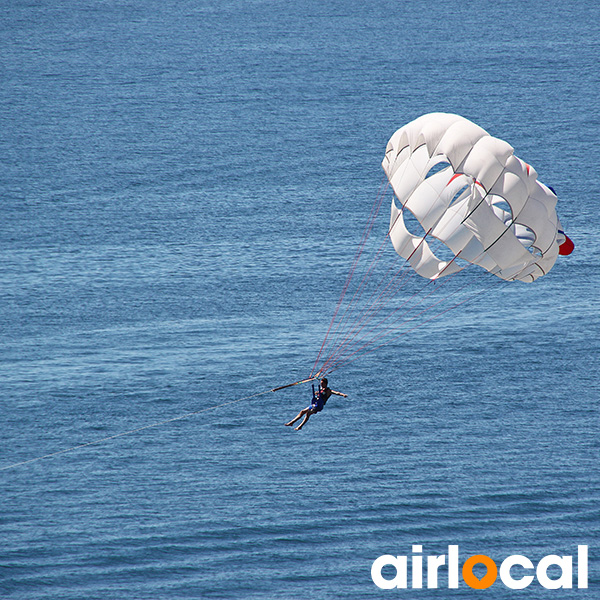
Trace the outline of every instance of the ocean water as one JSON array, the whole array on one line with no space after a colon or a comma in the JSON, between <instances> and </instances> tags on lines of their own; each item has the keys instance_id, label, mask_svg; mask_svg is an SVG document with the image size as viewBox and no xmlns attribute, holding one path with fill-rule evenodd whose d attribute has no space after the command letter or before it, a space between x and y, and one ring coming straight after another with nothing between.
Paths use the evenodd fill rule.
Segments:
<instances>
[{"instance_id":1,"label":"ocean water","mask_svg":"<svg viewBox=\"0 0 600 600\"><path fill-rule=\"evenodd\" d=\"M508 590L499 580L484 593L490 598L598 598L600 512L598 353L600 349L598 171L600 8L596 2L432 2L134 1L4 1L0 29L0 257L0 593L9 599L127 599L474 598L479 594L464 584L450 591L443 571L439 590L379 590L371 579L371 565L380 554L411 555L413 544L423 545L423 555L445 554L449 544L459 544L461 559L484 553L499 563L510 554L524 554L536 563L547 554L576 555L578 544L589 544L589 590L546 590L536 581L523 591ZM536 283L500 286L330 375L330 385L350 397L336 397L298 433L282 426L311 400L309 384L260 394L309 376L383 176L380 165L388 138L398 127L432 110L460 113L511 144L559 194L558 211L577 250ZM25 462L105 438L103 442L31 462ZM373 235L386 231L385 205Z\"/></svg>"}]
</instances>

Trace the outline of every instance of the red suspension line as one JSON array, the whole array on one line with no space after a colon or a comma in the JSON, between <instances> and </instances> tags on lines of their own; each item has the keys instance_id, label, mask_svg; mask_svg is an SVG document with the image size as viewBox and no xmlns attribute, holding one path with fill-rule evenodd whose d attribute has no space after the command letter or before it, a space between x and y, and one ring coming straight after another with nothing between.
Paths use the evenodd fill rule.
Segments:
<instances>
[{"instance_id":1,"label":"red suspension line","mask_svg":"<svg viewBox=\"0 0 600 600\"><path fill-rule=\"evenodd\" d=\"M412 306L406 311L396 317L397 318L382 331L382 325L409 302L418 296L421 291L431 283L431 281L413 295L400 306L395 309L362 336L358 339L352 340L350 347L341 349L336 358L331 364L336 365L334 364L354 354L391 334L405 323L410 322L442 302L460 290L456 290L447 296L439 300L415 315L414 317L408 318L409 315L439 289L434 287L431 291L422 297ZM361 346L356 348L362 341L366 342ZM399 321L400 325L396 326Z\"/></svg>"},{"instance_id":2,"label":"red suspension line","mask_svg":"<svg viewBox=\"0 0 600 600\"><path fill-rule=\"evenodd\" d=\"M344 312L337 324L334 331L331 336L332 340L332 352L338 344L334 339L345 335L345 326L347 328L348 318L352 313L361 298L361 293L369 280L377 263L380 259L387 240L385 238L366 272L348 304L347 304ZM391 265L378 284L371 297L376 293L383 283L387 274L394 267Z\"/></svg>"},{"instance_id":3,"label":"red suspension line","mask_svg":"<svg viewBox=\"0 0 600 600\"><path fill-rule=\"evenodd\" d=\"M377 314L381 312L385 306L381 303L373 309L373 305L364 310L360 318L342 341L333 349L324 366L336 360L346 349L350 345L356 343L356 338L359 334ZM402 289L407 282L414 277L415 273L407 275L407 271L404 271L404 276L400 281L396 287L388 296L388 297ZM423 288L421 288L394 310L396 312L409 303L412 299L418 295ZM367 334L367 335L382 324L385 320L391 316L392 312L390 315L375 325ZM359 342L366 337L366 335L358 340ZM424 285L427 286L430 282Z\"/></svg>"},{"instance_id":4,"label":"red suspension line","mask_svg":"<svg viewBox=\"0 0 600 600\"><path fill-rule=\"evenodd\" d=\"M418 250L424 242L427 236L431 232L432 228L430 228L421 239L419 243L415 248L411 254L405 260L405 264L409 262L412 257ZM399 214L398 216L394 222L394 223L390 228L388 232L388 236L396 222L399 217ZM334 348L333 353L339 352L338 351L338 350ZM384 244L385 242L387 240L384 240Z\"/></svg>"},{"instance_id":5,"label":"red suspension line","mask_svg":"<svg viewBox=\"0 0 600 600\"><path fill-rule=\"evenodd\" d=\"M424 290L424 289L434 281L430 279L421 289L416 292L408 299L384 318L359 339L348 340L348 343L337 348L336 352L330 358L323 367L325 368L343 359L348 346L354 347L362 341L366 339L375 332L380 329L385 322ZM404 319L408 315L444 284L451 280L458 272L454 272L447 279L437 280L438 286L422 298L407 311L400 315L400 319ZM473 283L467 281L464 285L422 311L416 316L406 321L410 322L425 312L444 301ZM381 333L373 338L356 351L375 343L379 338L384 337L389 334L392 330L388 330L388 333ZM456 255L453 260L449 262L440 273L447 269L459 255ZM360 331L357 331L354 337L355 339Z\"/></svg>"},{"instance_id":6,"label":"red suspension line","mask_svg":"<svg viewBox=\"0 0 600 600\"><path fill-rule=\"evenodd\" d=\"M358 354L362 349L366 348L371 344L377 341L376 339L371 342L358 349L350 355L346 356L344 361L340 362L331 366L326 372L329 373L333 371L346 366L368 354L380 348L397 340L411 332L423 326L442 315L470 301L489 290L493 286L488 286L488 288L479 291L459 302L445 309L407 330L400 333L394 337L377 346L371 348L362 353ZM433 306L424 310L421 314L432 308ZM416 315L411 321L420 316ZM391 335L390 331L385 335ZM396 331L401 328L399 326ZM350 358L355 355L355 358Z\"/></svg>"},{"instance_id":7,"label":"red suspension line","mask_svg":"<svg viewBox=\"0 0 600 600\"><path fill-rule=\"evenodd\" d=\"M389 182L385 182L385 188L383 179L376 199L372 206L371 211L360 242L356 252L352 267L348 275L329 326L310 375L313 375L328 338L330 332L348 288L367 240L369 236L377 216L386 193Z\"/></svg>"},{"instance_id":8,"label":"red suspension line","mask_svg":"<svg viewBox=\"0 0 600 600\"><path fill-rule=\"evenodd\" d=\"M388 237L393 229L405 208L408 198L407 199L393 222L390 226L387 234L379 248L377 253L370 266L360 283L351 300L348 304L342 318L337 325L333 334L332 337L338 336L338 332L342 327L342 331L339 335L343 335L343 330L342 326L351 308L354 310L353 303L355 299L360 297L359 293L363 287L370 278L373 268L380 259ZM427 232L419 244L411 254L405 261L403 266L405 266L407 262L419 248L422 243L423 243L429 232ZM382 278L378 287L377 286L371 297L376 294L379 288L383 283L387 274L392 267L391 265L386 273ZM335 353L339 343L335 342L332 344L332 348L330 355ZM332 326L340 306L338 305L328 333ZM321 356L324 345L322 343L321 350L319 353L319 357ZM347 282L349 285L351 277L349 277ZM318 358L313 369L314 370L318 362ZM379 203L381 205L383 197ZM387 191L387 185L384 193ZM354 323L354 328L357 326ZM353 275L354 270L352 272Z\"/></svg>"}]
</instances>

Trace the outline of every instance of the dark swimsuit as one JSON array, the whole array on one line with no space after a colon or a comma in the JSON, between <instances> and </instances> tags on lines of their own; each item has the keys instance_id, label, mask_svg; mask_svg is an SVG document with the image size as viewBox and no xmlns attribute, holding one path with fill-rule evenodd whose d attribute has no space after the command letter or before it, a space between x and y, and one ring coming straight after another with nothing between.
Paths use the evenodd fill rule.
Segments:
<instances>
[{"instance_id":1,"label":"dark swimsuit","mask_svg":"<svg viewBox=\"0 0 600 600\"><path fill-rule=\"evenodd\" d=\"M320 388L318 391L313 394L312 402L310 407L313 413L316 413L322 411L328 399L322 392Z\"/></svg>"}]
</instances>

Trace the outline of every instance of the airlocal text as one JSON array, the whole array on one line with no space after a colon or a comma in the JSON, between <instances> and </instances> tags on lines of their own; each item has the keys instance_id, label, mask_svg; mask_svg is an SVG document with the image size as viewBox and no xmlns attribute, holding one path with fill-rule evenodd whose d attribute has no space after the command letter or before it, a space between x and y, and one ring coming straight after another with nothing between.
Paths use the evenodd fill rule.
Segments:
<instances>
[{"instance_id":1,"label":"airlocal text","mask_svg":"<svg viewBox=\"0 0 600 600\"><path fill-rule=\"evenodd\" d=\"M574 584L573 576L574 568L573 556L547 555L540 559L536 567L527 556L517 554L509 556L498 565L492 558L484 554L470 556L462 563L462 570L459 569L459 545L449 545L447 555L431 556L423 557L421 545L412 545L412 557L404 556L382 555L373 562L371 574L374 583L381 589L410 588L416 589L423 588L426 581L426 588L438 588L438 570L442 567L447 577L448 588L458 588L460 574L465 584L474 589L486 589L492 586L499 576L502 583L510 589L523 589L530 585L535 577L542 587L548 589L573 588ZM576 584L578 588L588 588L588 545L579 545L577 551L576 572L577 570ZM480 578L473 572L475 565L483 565L487 570ZM477 573L483 572L483 568L478 566ZM408 576L410 563L410 582ZM547 573L550 569L552 577Z\"/></svg>"}]
</instances>

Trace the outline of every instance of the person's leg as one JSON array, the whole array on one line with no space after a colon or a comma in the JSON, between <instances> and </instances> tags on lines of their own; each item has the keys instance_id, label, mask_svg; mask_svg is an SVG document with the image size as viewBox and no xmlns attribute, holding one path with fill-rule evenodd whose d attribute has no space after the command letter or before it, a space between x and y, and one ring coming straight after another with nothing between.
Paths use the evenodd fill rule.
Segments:
<instances>
[{"instance_id":1,"label":"person's leg","mask_svg":"<svg viewBox=\"0 0 600 600\"><path fill-rule=\"evenodd\" d=\"M310 407L307 407L299 412L297 416L293 419L285 424L285 426L290 426L297 422L301 417L305 415L310 411Z\"/></svg>"},{"instance_id":2,"label":"person's leg","mask_svg":"<svg viewBox=\"0 0 600 600\"><path fill-rule=\"evenodd\" d=\"M308 410L305 415L304 419L300 424L299 426L294 429L299 432L306 423L310 417L311 413L312 414L314 413L310 410Z\"/></svg>"}]
</instances>

